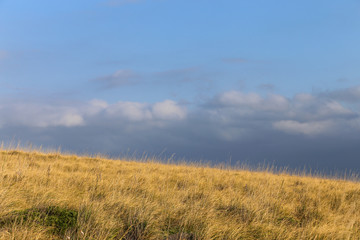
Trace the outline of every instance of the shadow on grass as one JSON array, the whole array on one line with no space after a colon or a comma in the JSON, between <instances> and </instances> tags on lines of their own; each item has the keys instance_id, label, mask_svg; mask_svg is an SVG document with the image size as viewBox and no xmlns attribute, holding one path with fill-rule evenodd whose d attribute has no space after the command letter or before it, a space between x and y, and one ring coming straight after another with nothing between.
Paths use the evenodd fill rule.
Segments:
<instances>
[{"instance_id":1,"label":"shadow on grass","mask_svg":"<svg viewBox=\"0 0 360 240\"><path fill-rule=\"evenodd\" d=\"M15 224L18 225L38 225L48 227L51 234L55 234L60 236L64 236L66 232L71 231L75 231L77 226L77 222L78 212L75 210L63 208L56 206L48 206L46 207L30 208L30 209L14 211L1 218L0 219L0 228L9 227Z\"/></svg>"}]
</instances>

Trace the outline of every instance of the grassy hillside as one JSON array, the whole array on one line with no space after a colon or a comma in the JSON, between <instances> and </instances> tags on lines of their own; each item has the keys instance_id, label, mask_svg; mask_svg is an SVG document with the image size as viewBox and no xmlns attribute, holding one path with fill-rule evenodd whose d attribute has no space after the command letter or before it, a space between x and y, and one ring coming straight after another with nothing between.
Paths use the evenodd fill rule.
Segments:
<instances>
[{"instance_id":1,"label":"grassy hillside","mask_svg":"<svg viewBox=\"0 0 360 240\"><path fill-rule=\"evenodd\" d=\"M0 151L0 239L186 239L360 239L360 184L348 181L294 176L264 172L237 171L177 165L166 165L154 162L143 163L127 161L120 161L54 154L30 153L18 151Z\"/></svg>"}]
</instances>

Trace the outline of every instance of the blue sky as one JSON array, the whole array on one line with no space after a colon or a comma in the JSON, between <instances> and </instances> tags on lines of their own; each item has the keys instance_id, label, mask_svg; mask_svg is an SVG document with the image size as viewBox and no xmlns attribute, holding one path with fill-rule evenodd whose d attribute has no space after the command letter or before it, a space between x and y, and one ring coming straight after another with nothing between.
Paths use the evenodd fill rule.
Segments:
<instances>
[{"instance_id":1,"label":"blue sky","mask_svg":"<svg viewBox=\"0 0 360 240\"><path fill-rule=\"evenodd\" d=\"M322 168L360 168L360 153L356 148L360 126L359 108L360 100L360 30L360 2L355 0L343 1L276 1L257 0L251 1L173 0L47 1L43 0L27 1L0 0L0 136L5 141L15 138L22 141L47 146L61 146L66 150L78 152L96 152L118 154L127 150L158 153L164 150L194 160L205 159L220 162L230 157L240 161L257 162L265 160L278 161L280 165L302 166L314 162ZM342 166L344 151L347 164ZM284 150L284 143L293 144Z\"/></svg>"}]
</instances>

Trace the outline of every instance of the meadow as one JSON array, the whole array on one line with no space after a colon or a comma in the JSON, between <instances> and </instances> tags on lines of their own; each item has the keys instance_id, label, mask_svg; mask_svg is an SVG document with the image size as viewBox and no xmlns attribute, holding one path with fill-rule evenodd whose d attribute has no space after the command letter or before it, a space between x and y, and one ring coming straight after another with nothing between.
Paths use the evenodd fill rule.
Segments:
<instances>
[{"instance_id":1,"label":"meadow","mask_svg":"<svg viewBox=\"0 0 360 240\"><path fill-rule=\"evenodd\" d=\"M127 159L111 160L102 158L61 154L57 152L51 153L43 153L38 151L0 150L0 239L95 239L167 239L171 240L186 239L275 239L360 239L360 184L356 181L341 179L329 179L317 176L296 176L285 171L276 173L268 170L258 171L251 171L244 169L224 169L182 164L164 164L152 159L140 162Z\"/></svg>"}]
</instances>

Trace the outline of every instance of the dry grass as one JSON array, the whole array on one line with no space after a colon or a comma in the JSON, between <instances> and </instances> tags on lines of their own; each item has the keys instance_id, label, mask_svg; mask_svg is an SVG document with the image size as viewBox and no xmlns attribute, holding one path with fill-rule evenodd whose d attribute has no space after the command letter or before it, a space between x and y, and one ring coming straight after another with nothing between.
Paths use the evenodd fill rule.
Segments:
<instances>
[{"instance_id":1,"label":"dry grass","mask_svg":"<svg viewBox=\"0 0 360 240\"><path fill-rule=\"evenodd\" d=\"M173 239L360 239L360 184L355 182L308 177L291 176L285 173L275 174L268 172L252 172L244 170L227 170L181 165L166 165L154 162L143 163L130 161L114 160L35 152L9 151L1 150L0 158L0 239ZM56 206L63 209L76 210L76 227L67 228L62 234L53 232L54 227L33 218L24 219L15 214L28 209L44 209L50 206Z\"/></svg>"}]
</instances>

